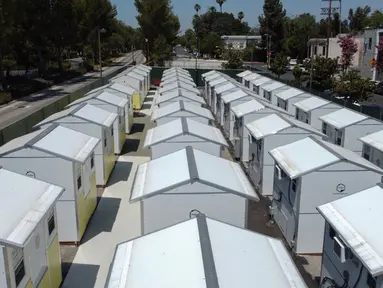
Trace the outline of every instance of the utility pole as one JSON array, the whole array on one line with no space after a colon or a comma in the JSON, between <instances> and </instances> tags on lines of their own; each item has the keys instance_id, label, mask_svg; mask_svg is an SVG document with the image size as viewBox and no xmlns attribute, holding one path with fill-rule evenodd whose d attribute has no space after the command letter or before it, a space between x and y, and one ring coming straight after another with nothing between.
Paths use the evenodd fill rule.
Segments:
<instances>
[{"instance_id":1,"label":"utility pole","mask_svg":"<svg viewBox=\"0 0 383 288\"><path fill-rule=\"evenodd\" d=\"M328 58L329 50L329 42L331 31L331 20L332 4L332 0L329 0L328 18L327 34L326 49L326 59Z\"/></svg>"},{"instance_id":2,"label":"utility pole","mask_svg":"<svg viewBox=\"0 0 383 288\"><path fill-rule=\"evenodd\" d=\"M98 29L98 40L99 48L98 46L99 54L99 63L100 75L101 80L103 76L102 73L102 67L101 46L101 30L99 26Z\"/></svg>"},{"instance_id":3,"label":"utility pole","mask_svg":"<svg viewBox=\"0 0 383 288\"><path fill-rule=\"evenodd\" d=\"M341 30L341 0L322 0L322 2L329 2L329 3L328 7L322 8L321 9L321 15L327 15L328 19L327 20L327 32L326 51L326 58L328 58L329 50L330 39L332 36L331 18L332 14L333 14L339 11L340 28ZM340 6L338 7L333 7L333 2L335 2L338 1L340 2Z\"/></svg>"}]
</instances>

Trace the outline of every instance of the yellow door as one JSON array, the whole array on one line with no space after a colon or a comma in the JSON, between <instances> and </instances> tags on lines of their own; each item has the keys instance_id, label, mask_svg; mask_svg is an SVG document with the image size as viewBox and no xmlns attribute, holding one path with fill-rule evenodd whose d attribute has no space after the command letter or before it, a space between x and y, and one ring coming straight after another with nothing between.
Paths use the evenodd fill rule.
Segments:
<instances>
[{"instance_id":1,"label":"yellow door","mask_svg":"<svg viewBox=\"0 0 383 288\"><path fill-rule=\"evenodd\" d=\"M132 95L133 99L133 109L137 110L141 109L141 98L139 93L136 93Z\"/></svg>"},{"instance_id":2,"label":"yellow door","mask_svg":"<svg viewBox=\"0 0 383 288\"><path fill-rule=\"evenodd\" d=\"M40 288L54 288L54 287L50 285L49 266L48 269L48 270L44 275L37 287ZM61 267L60 270L61 272ZM56 287L58 287L57 285Z\"/></svg>"},{"instance_id":3,"label":"yellow door","mask_svg":"<svg viewBox=\"0 0 383 288\"><path fill-rule=\"evenodd\" d=\"M120 148L120 152L121 154L124 145L126 141L126 125L125 118L122 124L121 122L120 133L119 131Z\"/></svg>"},{"instance_id":4,"label":"yellow door","mask_svg":"<svg viewBox=\"0 0 383 288\"><path fill-rule=\"evenodd\" d=\"M96 177L95 172L93 172L90 181L91 186L90 191L86 197L84 199L85 195L83 193L79 194L77 200L77 210L79 226L79 236L80 240L82 238L84 234L89 221L96 207L97 203L97 198Z\"/></svg>"},{"instance_id":5,"label":"yellow door","mask_svg":"<svg viewBox=\"0 0 383 288\"><path fill-rule=\"evenodd\" d=\"M48 255L48 269L47 276L49 273L50 286L47 287L54 288L58 288L60 285L62 281L61 259L58 239L58 235L56 235L50 246L49 245L47 253Z\"/></svg>"},{"instance_id":6,"label":"yellow door","mask_svg":"<svg viewBox=\"0 0 383 288\"><path fill-rule=\"evenodd\" d=\"M31 280L30 280L27 285L26 288L33 288L33 285Z\"/></svg>"},{"instance_id":7,"label":"yellow door","mask_svg":"<svg viewBox=\"0 0 383 288\"><path fill-rule=\"evenodd\" d=\"M107 149L104 149L104 155L105 173L105 181L107 182L114 167L116 158L114 152L115 154L114 145L114 140L112 136L111 153L108 155Z\"/></svg>"}]
</instances>

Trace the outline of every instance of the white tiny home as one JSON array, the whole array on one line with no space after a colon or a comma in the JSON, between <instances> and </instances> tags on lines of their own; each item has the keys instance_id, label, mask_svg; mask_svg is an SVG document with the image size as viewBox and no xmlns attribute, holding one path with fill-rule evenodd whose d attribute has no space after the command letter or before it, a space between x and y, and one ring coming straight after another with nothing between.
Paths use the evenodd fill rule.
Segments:
<instances>
[{"instance_id":1,"label":"white tiny home","mask_svg":"<svg viewBox=\"0 0 383 288\"><path fill-rule=\"evenodd\" d=\"M346 149L328 142L309 137L274 149L269 152L275 161L274 182L274 190L271 213L275 221L281 230L287 242L296 254L321 254L323 246L324 227L325 225L323 217L317 212L316 207L335 200L355 193L373 186L382 180L383 170L356 154ZM355 213L358 209L357 207L351 207Z\"/></svg>"},{"instance_id":2,"label":"white tiny home","mask_svg":"<svg viewBox=\"0 0 383 288\"><path fill-rule=\"evenodd\" d=\"M211 106L215 103L216 103L214 98L215 94L215 87L224 83L228 83L229 81L225 76L221 75L221 76L212 80L208 82L208 89L210 93L207 96L207 101L209 106Z\"/></svg>"},{"instance_id":3,"label":"white tiny home","mask_svg":"<svg viewBox=\"0 0 383 288\"><path fill-rule=\"evenodd\" d=\"M67 128L54 124L50 126L22 136L11 141L0 147L0 166L17 173L58 185L66 189L57 204L57 220L59 232L59 242L79 243L86 229L87 225L96 206L97 202L96 176L95 173L95 150L100 140L82 133Z\"/></svg>"},{"instance_id":4,"label":"white tiny home","mask_svg":"<svg viewBox=\"0 0 383 288\"><path fill-rule=\"evenodd\" d=\"M158 105L158 107L163 107L172 103L182 101L190 103L201 106L206 105L206 103L204 99L196 94L183 89L177 89L179 90L174 90L167 92L160 96L156 98L156 105Z\"/></svg>"},{"instance_id":5,"label":"white tiny home","mask_svg":"<svg viewBox=\"0 0 383 288\"><path fill-rule=\"evenodd\" d=\"M111 79L110 80L111 83L117 83L122 85L126 85L130 86L138 91L140 95L141 101L143 102L146 95L145 78L145 77L132 71L129 71L129 72L119 76L117 76Z\"/></svg>"},{"instance_id":6,"label":"white tiny home","mask_svg":"<svg viewBox=\"0 0 383 288\"><path fill-rule=\"evenodd\" d=\"M295 116L296 114L296 108L293 104L309 98L313 95L312 94L306 93L304 93L304 91L294 88L288 88L288 89L275 93L277 104L277 106L288 112L291 115Z\"/></svg>"},{"instance_id":7,"label":"white tiny home","mask_svg":"<svg viewBox=\"0 0 383 288\"><path fill-rule=\"evenodd\" d=\"M316 129L322 131L322 121L319 119L320 117L335 111L344 108L332 102L323 99L318 97L313 96L299 102L293 104L296 108L295 114L295 118L300 121L304 122L311 125Z\"/></svg>"},{"instance_id":8,"label":"white tiny home","mask_svg":"<svg viewBox=\"0 0 383 288\"><path fill-rule=\"evenodd\" d=\"M362 156L362 150L363 146L359 139L360 138L371 133L383 130L383 122L377 120L367 116L345 108L323 115L319 118L322 122L322 132L328 136L330 142L352 151Z\"/></svg>"},{"instance_id":9,"label":"white tiny home","mask_svg":"<svg viewBox=\"0 0 383 288\"><path fill-rule=\"evenodd\" d=\"M253 90L253 88L252 81L261 77L262 77L261 75L256 73L253 73L248 75L244 77L243 78L244 82L245 80L244 86L249 89Z\"/></svg>"},{"instance_id":10,"label":"white tiny home","mask_svg":"<svg viewBox=\"0 0 383 288\"><path fill-rule=\"evenodd\" d=\"M203 80L207 79L205 78L216 73L218 71L214 70L210 70L212 71L209 71L205 73L202 74L201 77Z\"/></svg>"},{"instance_id":11,"label":"white tiny home","mask_svg":"<svg viewBox=\"0 0 383 288\"><path fill-rule=\"evenodd\" d=\"M34 126L36 128L44 128L58 122L60 125L102 140L97 146L95 152L96 180L97 185L101 186L105 186L115 165L116 157L114 151L114 133L113 126L118 117L117 114L113 113L107 111L89 104L84 103L76 107L72 107L59 112L52 115Z\"/></svg>"},{"instance_id":12,"label":"white tiny home","mask_svg":"<svg viewBox=\"0 0 383 288\"><path fill-rule=\"evenodd\" d=\"M195 87L197 87L195 83L191 80L183 77L177 76L170 78L161 82L160 85L160 87L162 87L166 85L169 85L175 82L182 82L188 85Z\"/></svg>"},{"instance_id":13,"label":"white tiny home","mask_svg":"<svg viewBox=\"0 0 383 288\"><path fill-rule=\"evenodd\" d=\"M377 288L383 287L383 228L379 224L381 219L383 219L383 211L381 205L383 198L383 190L381 184L354 194L320 206L317 209L326 221L324 234L323 251L321 273L321 281L324 285L345 284L349 287L362 288L368 287Z\"/></svg>"},{"instance_id":14,"label":"white tiny home","mask_svg":"<svg viewBox=\"0 0 383 288\"><path fill-rule=\"evenodd\" d=\"M163 107L159 107L153 110L151 117L152 121L156 122L157 125L161 125L182 117L186 117L195 121L208 125L212 125L214 120L213 114L209 110L198 105L192 104L188 102L180 101L172 103Z\"/></svg>"},{"instance_id":15,"label":"white tiny home","mask_svg":"<svg viewBox=\"0 0 383 288\"><path fill-rule=\"evenodd\" d=\"M185 69L178 67L172 67L174 68L167 69L163 71L163 75L165 75L173 73L179 73L189 75L191 74Z\"/></svg>"},{"instance_id":16,"label":"white tiny home","mask_svg":"<svg viewBox=\"0 0 383 288\"><path fill-rule=\"evenodd\" d=\"M263 92L261 95L260 90L260 88L263 86L268 84L275 80L273 80L267 77L261 76L263 77L259 77L251 81L252 89L253 93L254 92L261 97L263 97Z\"/></svg>"},{"instance_id":17,"label":"white tiny home","mask_svg":"<svg viewBox=\"0 0 383 288\"><path fill-rule=\"evenodd\" d=\"M165 81L170 81L171 79L178 78L192 82L194 82L192 76L191 78L190 74L187 74L175 72L174 73L170 73L162 76L161 81L167 82Z\"/></svg>"},{"instance_id":18,"label":"white tiny home","mask_svg":"<svg viewBox=\"0 0 383 288\"><path fill-rule=\"evenodd\" d=\"M238 90L225 93L221 98L221 108L219 122L223 127L224 132L226 136L231 137L230 133L234 128L234 114L231 110L231 108L242 103L247 102L255 98L240 89ZM233 137L228 139L233 142Z\"/></svg>"},{"instance_id":19,"label":"white tiny home","mask_svg":"<svg viewBox=\"0 0 383 288\"><path fill-rule=\"evenodd\" d=\"M181 89L186 90L191 93L193 93L197 95L200 95L201 93L198 89L192 86L182 82L176 81L178 82L173 82L160 88L159 89L158 91L161 96L168 92Z\"/></svg>"},{"instance_id":20,"label":"white tiny home","mask_svg":"<svg viewBox=\"0 0 383 288\"><path fill-rule=\"evenodd\" d=\"M73 107L77 107L83 103L87 103L118 115L118 121L115 121L113 125L114 133L114 146L116 155L121 153L126 140L126 125L127 119L129 122L128 99L120 97L109 92L102 92L102 91L95 94L81 98L69 104L66 108Z\"/></svg>"},{"instance_id":21,"label":"white tiny home","mask_svg":"<svg viewBox=\"0 0 383 288\"><path fill-rule=\"evenodd\" d=\"M295 118L274 113L275 114L270 114L246 124L245 126L250 134L249 140L249 152L250 158L248 162L248 174L253 183L258 189L258 193L263 196L273 196L274 167L275 165L273 159L268 152L277 147L288 144L307 137L311 135L320 139L326 136L324 134L307 124L294 119Z\"/></svg>"},{"instance_id":22,"label":"white tiny home","mask_svg":"<svg viewBox=\"0 0 383 288\"><path fill-rule=\"evenodd\" d=\"M236 74L237 81L243 85L245 85L245 80L243 78L248 75L252 74L253 72L249 70L246 70L240 73Z\"/></svg>"},{"instance_id":23,"label":"white tiny home","mask_svg":"<svg viewBox=\"0 0 383 288\"><path fill-rule=\"evenodd\" d=\"M145 92L147 93L149 91L150 87L150 71L146 71L148 70L142 68L139 66L135 66L133 70L132 68L132 71L144 77L145 78L144 82L145 86Z\"/></svg>"},{"instance_id":24,"label":"white tiny home","mask_svg":"<svg viewBox=\"0 0 383 288\"><path fill-rule=\"evenodd\" d=\"M224 148L228 148L228 144L225 139L220 130L212 126L200 123L190 119L184 118L180 118L148 130L144 141L143 148L149 148L151 151L151 159L155 159L177 151L189 146L190 146L201 151L218 157L222 157Z\"/></svg>"},{"instance_id":25,"label":"white tiny home","mask_svg":"<svg viewBox=\"0 0 383 288\"><path fill-rule=\"evenodd\" d=\"M218 118L216 119L220 119L219 113L220 113L222 101L221 100L222 95L229 91L238 90L237 86L231 82L225 82L216 86L212 95L211 102L211 109L213 113Z\"/></svg>"},{"instance_id":26,"label":"white tiny home","mask_svg":"<svg viewBox=\"0 0 383 288\"><path fill-rule=\"evenodd\" d=\"M372 163L383 169L383 130L379 130L381 131L375 132L360 138L359 140L361 141L363 145L362 152L362 157L363 157Z\"/></svg>"},{"instance_id":27,"label":"white tiny home","mask_svg":"<svg viewBox=\"0 0 383 288\"><path fill-rule=\"evenodd\" d=\"M277 99L276 94L288 89L292 88L291 87L286 85L286 84L276 81L274 81L269 83L266 85L261 85L259 91L260 89L260 94L258 95L262 96L273 104L277 106Z\"/></svg>"},{"instance_id":28,"label":"white tiny home","mask_svg":"<svg viewBox=\"0 0 383 288\"><path fill-rule=\"evenodd\" d=\"M209 83L214 80L221 77L221 74L215 71L213 72L215 73L210 74L204 78L205 92L204 96L206 100L206 101L210 101L211 95L211 91Z\"/></svg>"},{"instance_id":29,"label":"white tiny home","mask_svg":"<svg viewBox=\"0 0 383 288\"><path fill-rule=\"evenodd\" d=\"M40 287L59 288L62 281L61 261L60 250L57 238L57 228L55 204L63 192L64 188L0 168L0 250L0 287L5 288L28 287Z\"/></svg>"},{"instance_id":30,"label":"white tiny home","mask_svg":"<svg viewBox=\"0 0 383 288\"><path fill-rule=\"evenodd\" d=\"M189 219L193 212L198 211L209 217L213 217L233 225L243 228L247 227L248 200L258 201L259 199L239 164L189 147L139 165L133 181L131 196L131 203L141 201L142 220L142 234L147 234Z\"/></svg>"},{"instance_id":31,"label":"white tiny home","mask_svg":"<svg viewBox=\"0 0 383 288\"><path fill-rule=\"evenodd\" d=\"M211 287L220 288L230 287L251 288L257 287L280 288L303 288L307 287L292 259L288 252L280 240L237 227L200 215L193 218L150 234L117 245L115 253L109 271L105 288L157 287L176 288L207 288ZM272 270L272 277L269 276Z\"/></svg>"}]
</instances>

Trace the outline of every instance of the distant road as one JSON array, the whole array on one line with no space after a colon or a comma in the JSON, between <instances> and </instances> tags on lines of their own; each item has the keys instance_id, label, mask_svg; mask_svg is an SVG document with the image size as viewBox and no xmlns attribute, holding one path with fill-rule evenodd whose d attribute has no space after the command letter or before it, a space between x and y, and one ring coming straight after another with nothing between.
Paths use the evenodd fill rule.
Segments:
<instances>
[{"instance_id":1,"label":"distant road","mask_svg":"<svg viewBox=\"0 0 383 288\"><path fill-rule=\"evenodd\" d=\"M92 82L99 78L99 71L88 73L80 77L66 81L62 83L36 93L14 101L0 107L0 130L38 111L47 105L56 101ZM121 66L132 63L132 53L129 53L122 57L115 60L114 66L103 68L103 76L106 76L121 68ZM134 52L134 59L137 64L146 62L141 50Z\"/></svg>"}]
</instances>

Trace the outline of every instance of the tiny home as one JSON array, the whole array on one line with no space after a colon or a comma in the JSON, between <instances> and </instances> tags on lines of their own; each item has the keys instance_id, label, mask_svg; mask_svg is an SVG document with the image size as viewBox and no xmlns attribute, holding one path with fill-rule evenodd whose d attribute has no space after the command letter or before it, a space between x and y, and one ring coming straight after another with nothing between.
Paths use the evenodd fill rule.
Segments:
<instances>
[{"instance_id":1,"label":"tiny home","mask_svg":"<svg viewBox=\"0 0 383 288\"><path fill-rule=\"evenodd\" d=\"M183 83L194 87L198 87L196 85L191 79L185 78L181 76L175 76L171 78L169 78L165 80L160 83L160 87L162 87L166 85L169 85L175 82L183 82Z\"/></svg>"},{"instance_id":2,"label":"tiny home","mask_svg":"<svg viewBox=\"0 0 383 288\"><path fill-rule=\"evenodd\" d=\"M56 206L59 237L59 242L75 243L79 243L86 229L87 225L96 206L97 198L95 167L95 150L100 140L82 133L54 124L49 127L24 135L11 141L0 147L0 165L11 171L47 182L59 185L66 189Z\"/></svg>"},{"instance_id":3,"label":"tiny home","mask_svg":"<svg viewBox=\"0 0 383 288\"><path fill-rule=\"evenodd\" d=\"M163 75L166 75L172 73L180 73L188 75L190 75L190 73L185 69L178 67L172 67L174 68L170 68L163 71Z\"/></svg>"},{"instance_id":4,"label":"tiny home","mask_svg":"<svg viewBox=\"0 0 383 288\"><path fill-rule=\"evenodd\" d=\"M318 206L355 193L381 182L383 170L356 154L346 149L323 140L319 140L313 137L309 137L274 149L269 152L275 162L274 181L274 191L270 214L281 230L287 242L296 254L321 254L323 246L324 226L324 220L315 208ZM356 207L350 207L355 211Z\"/></svg>"},{"instance_id":5,"label":"tiny home","mask_svg":"<svg viewBox=\"0 0 383 288\"><path fill-rule=\"evenodd\" d=\"M300 121L304 122L311 125L316 129L322 131L322 121L319 119L320 117L335 111L342 109L342 107L332 102L323 99L318 97L313 96L306 99L292 104L296 107L295 114L295 118Z\"/></svg>"},{"instance_id":6,"label":"tiny home","mask_svg":"<svg viewBox=\"0 0 383 288\"><path fill-rule=\"evenodd\" d=\"M165 124L149 129L147 132L144 143L143 148L150 148L151 152L151 159L155 159L185 148L186 146L190 146L201 151L218 157L222 157L224 149L228 147L228 144L225 139L220 130L212 126L200 123L190 119L184 118L179 118Z\"/></svg>"},{"instance_id":7,"label":"tiny home","mask_svg":"<svg viewBox=\"0 0 383 288\"><path fill-rule=\"evenodd\" d=\"M102 92L102 91L95 94L81 98L69 104L66 108L72 107L76 107L84 103L87 103L118 115L118 121L115 121L113 125L114 133L114 137L115 153L120 154L122 150L126 140L126 130L131 131L131 126L127 130L126 124L127 120L131 124L129 125L133 125L133 115L129 116L128 105L128 99L120 97L109 92Z\"/></svg>"},{"instance_id":8,"label":"tiny home","mask_svg":"<svg viewBox=\"0 0 383 288\"><path fill-rule=\"evenodd\" d=\"M64 188L0 168L0 181L1 185L0 194L0 235L0 287L5 288L28 287L40 287L59 288L62 281L61 261L60 250L57 235L56 211L55 204L63 192Z\"/></svg>"},{"instance_id":9,"label":"tiny home","mask_svg":"<svg viewBox=\"0 0 383 288\"><path fill-rule=\"evenodd\" d=\"M248 75L252 74L253 72L249 70L246 70L240 73L236 74L237 80L237 81L243 85L245 85L245 80L243 78Z\"/></svg>"},{"instance_id":10,"label":"tiny home","mask_svg":"<svg viewBox=\"0 0 383 288\"><path fill-rule=\"evenodd\" d=\"M345 283L344 287L367 288L378 288L383 287L383 254L382 227L376 222L383 219L383 212L381 205L383 198L383 193L382 184L378 185L354 194L317 207L319 212L325 220L323 251L321 273L321 284L326 285L321 287L329 287L337 283Z\"/></svg>"},{"instance_id":11,"label":"tiny home","mask_svg":"<svg viewBox=\"0 0 383 288\"><path fill-rule=\"evenodd\" d=\"M111 79L110 80L111 83L115 83L129 86L138 91L138 94L133 94L133 108L137 110L141 109L141 107L146 96L147 91L146 91L144 83L144 77L134 72L129 72L125 74L123 75L125 76L118 76Z\"/></svg>"},{"instance_id":12,"label":"tiny home","mask_svg":"<svg viewBox=\"0 0 383 288\"><path fill-rule=\"evenodd\" d=\"M193 120L203 124L209 125L213 125L214 118L212 114L209 110L198 105L197 105L182 101L175 102L160 108L154 109L152 113L151 120L157 123L157 125L161 125L182 117L186 117Z\"/></svg>"},{"instance_id":13,"label":"tiny home","mask_svg":"<svg viewBox=\"0 0 383 288\"><path fill-rule=\"evenodd\" d=\"M263 97L263 91L261 95L260 87L268 84L272 82L273 80L267 77L262 77L264 76L260 77L259 77L253 80L251 80L252 90L254 92L261 97Z\"/></svg>"},{"instance_id":14,"label":"tiny home","mask_svg":"<svg viewBox=\"0 0 383 288\"><path fill-rule=\"evenodd\" d=\"M201 92L196 88L183 82L179 82L173 82L162 87L158 90L161 96L166 93L169 92L176 90L182 89L194 94L199 95L201 95Z\"/></svg>"},{"instance_id":15,"label":"tiny home","mask_svg":"<svg viewBox=\"0 0 383 288\"><path fill-rule=\"evenodd\" d=\"M119 244L116 249L109 271L105 288L157 287L176 288L207 288L211 287L222 288L229 287L252 288L257 287L280 288L306 288L305 283L284 245L280 240L247 230L241 229L198 214L197 216L159 231ZM273 271L272 278L269 271Z\"/></svg>"},{"instance_id":16,"label":"tiny home","mask_svg":"<svg viewBox=\"0 0 383 288\"><path fill-rule=\"evenodd\" d=\"M156 105L158 105L158 107L163 107L163 106L171 104L175 102L181 101L181 100L185 102L192 103L192 104L202 106L206 104L205 100L200 96L199 96L192 92L182 89L177 89L179 90L174 90L166 92L161 96L156 98Z\"/></svg>"},{"instance_id":17,"label":"tiny home","mask_svg":"<svg viewBox=\"0 0 383 288\"><path fill-rule=\"evenodd\" d=\"M374 164L383 169L383 130L380 130L380 131L372 133L363 137L359 138L363 145L362 152L362 156L369 161Z\"/></svg>"},{"instance_id":18,"label":"tiny home","mask_svg":"<svg viewBox=\"0 0 383 288\"><path fill-rule=\"evenodd\" d=\"M144 90L146 94L148 90L149 92L150 86L150 80L149 78L150 72L145 71L147 70L142 70L142 69L136 66L131 70L131 71L140 75L144 78Z\"/></svg>"},{"instance_id":19,"label":"tiny home","mask_svg":"<svg viewBox=\"0 0 383 288\"><path fill-rule=\"evenodd\" d=\"M215 92L215 87L219 85L224 83L228 83L229 81L226 76L221 75L221 76L212 80L208 82L208 89L210 93L207 96L207 101L209 106L212 106L214 102L215 103L216 103L214 98Z\"/></svg>"},{"instance_id":20,"label":"tiny home","mask_svg":"<svg viewBox=\"0 0 383 288\"><path fill-rule=\"evenodd\" d=\"M326 136L309 125L294 119L295 118L274 113L275 114L264 115L264 117L260 118L245 125L250 135L249 140L249 149L248 154L251 156L248 162L248 174L253 182L258 188L258 193L264 196L273 196L274 166L274 161L268 152L277 147L288 144L307 137L311 135L317 138L322 138Z\"/></svg>"},{"instance_id":21,"label":"tiny home","mask_svg":"<svg viewBox=\"0 0 383 288\"><path fill-rule=\"evenodd\" d=\"M291 88L291 87L283 83L275 81L271 82L266 85L261 85L259 89L260 93L259 95L262 96L273 104L277 106L277 99L276 94L285 90L287 90Z\"/></svg>"},{"instance_id":22,"label":"tiny home","mask_svg":"<svg viewBox=\"0 0 383 288\"><path fill-rule=\"evenodd\" d=\"M371 133L383 130L383 123L377 120L367 116L345 108L343 108L322 116L319 118L322 122L322 132L328 136L330 142L352 151L360 155L362 155L363 144L358 139Z\"/></svg>"},{"instance_id":23,"label":"tiny home","mask_svg":"<svg viewBox=\"0 0 383 288\"><path fill-rule=\"evenodd\" d=\"M225 135L230 137L230 133L234 128L234 115L232 111L231 112L231 108L242 103L247 102L254 99L254 96L252 96L240 89L235 91L233 90L224 94L221 98L221 103L222 101L221 108L219 118L217 112L217 117L219 122L223 127ZM233 142L233 137L228 139Z\"/></svg>"},{"instance_id":24,"label":"tiny home","mask_svg":"<svg viewBox=\"0 0 383 288\"><path fill-rule=\"evenodd\" d=\"M305 93L301 90L294 88L288 88L288 89L275 93L277 104L277 106L288 112L291 115L295 116L296 114L296 108L293 104L309 98L313 95L306 93Z\"/></svg>"},{"instance_id":25,"label":"tiny home","mask_svg":"<svg viewBox=\"0 0 383 288\"><path fill-rule=\"evenodd\" d=\"M239 164L189 147L139 165L133 181L131 196L131 203L141 201L142 220L142 234L147 234L189 219L196 210L209 217L213 217L235 226L246 228L247 222L248 200L260 201L258 197Z\"/></svg>"},{"instance_id":26,"label":"tiny home","mask_svg":"<svg viewBox=\"0 0 383 288\"><path fill-rule=\"evenodd\" d=\"M261 75L256 73L253 73L248 75L244 77L243 78L243 79L245 82L244 86L249 89L253 90L253 88L252 81L258 78L263 77Z\"/></svg>"},{"instance_id":27,"label":"tiny home","mask_svg":"<svg viewBox=\"0 0 383 288\"><path fill-rule=\"evenodd\" d=\"M150 90L151 82L151 73L152 67L146 65L140 64L138 65L136 65L136 67L142 70L147 72L148 74L148 81L149 85L148 90Z\"/></svg>"},{"instance_id":28,"label":"tiny home","mask_svg":"<svg viewBox=\"0 0 383 288\"><path fill-rule=\"evenodd\" d=\"M205 92L204 98L205 97L207 101L210 100L211 91L209 83L214 80L218 78L222 77L221 74L214 71L215 72L209 75L204 78Z\"/></svg>"},{"instance_id":29,"label":"tiny home","mask_svg":"<svg viewBox=\"0 0 383 288\"><path fill-rule=\"evenodd\" d=\"M68 128L91 136L102 140L100 142L96 147L95 154L96 180L98 186L105 186L114 167L116 159L114 151L114 133L113 126L118 117L117 114L113 113L107 111L89 104L84 103L76 107L71 107L60 112L53 114L33 127L38 128L44 128L58 122L60 125Z\"/></svg>"},{"instance_id":30,"label":"tiny home","mask_svg":"<svg viewBox=\"0 0 383 288\"><path fill-rule=\"evenodd\" d=\"M207 79L205 78L216 73L218 71L214 70L210 70L212 71L209 71L205 73L202 74L201 77L203 80Z\"/></svg>"},{"instance_id":31,"label":"tiny home","mask_svg":"<svg viewBox=\"0 0 383 288\"><path fill-rule=\"evenodd\" d=\"M161 79L161 81L165 82L175 78L180 78L194 83L193 78L188 74L180 73L176 72L174 73L170 73L166 75L164 75Z\"/></svg>"},{"instance_id":32,"label":"tiny home","mask_svg":"<svg viewBox=\"0 0 383 288\"><path fill-rule=\"evenodd\" d=\"M219 119L218 113L220 113L222 101L221 100L221 96L225 94L226 92L231 91L238 90L237 86L231 82L225 82L215 86L214 92L212 94L211 103L211 107L212 111L216 116Z\"/></svg>"}]
</instances>

